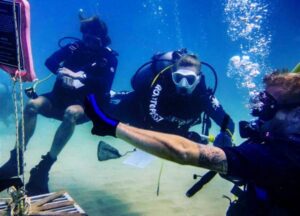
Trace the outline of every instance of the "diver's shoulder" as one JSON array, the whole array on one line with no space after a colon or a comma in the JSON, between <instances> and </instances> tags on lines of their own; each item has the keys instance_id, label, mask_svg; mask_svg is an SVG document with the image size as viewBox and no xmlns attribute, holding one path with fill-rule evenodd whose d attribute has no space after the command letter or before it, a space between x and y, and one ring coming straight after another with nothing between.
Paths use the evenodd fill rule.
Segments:
<instances>
[{"instance_id":1,"label":"diver's shoulder","mask_svg":"<svg viewBox=\"0 0 300 216\"><path fill-rule=\"evenodd\" d=\"M83 48L84 46L83 42L79 40L77 41L75 41L71 43L67 43L66 45L62 46L60 46L61 50L63 50L73 53Z\"/></svg>"},{"instance_id":2,"label":"diver's shoulder","mask_svg":"<svg viewBox=\"0 0 300 216\"><path fill-rule=\"evenodd\" d=\"M104 47L101 52L101 58L105 58L109 63L111 65L114 67L116 67L118 63L117 55L118 57L119 53L109 47Z\"/></svg>"},{"instance_id":3,"label":"diver's shoulder","mask_svg":"<svg viewBox=\"0 0 300 216\"><path fill-rule=\"evenodd\" d=\"M106 54L111 55L115 57L119 56L119 53L111 48L107 46L106 48L105 46L103 50Z\"/></svg>"}]
</instances>

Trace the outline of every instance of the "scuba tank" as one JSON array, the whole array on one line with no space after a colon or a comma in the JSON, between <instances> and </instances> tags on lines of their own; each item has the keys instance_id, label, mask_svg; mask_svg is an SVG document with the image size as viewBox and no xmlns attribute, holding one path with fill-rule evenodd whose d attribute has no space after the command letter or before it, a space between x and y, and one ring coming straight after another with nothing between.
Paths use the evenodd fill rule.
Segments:
<instances>
[{"instance_id":1,"label":"scuba tank","mask_svg":"<svg viewBox=\"0 0 300 216\"><path fill-rule=\"evenodd\" d=\"M157 75L158 74L167 67L173 65L174 62L172 58L171 52L166 52L168 53L157 54L153 56L151 60L145 63L137 69L137 70L131 80L131 84L132 88L136 91L143 91L149 89L151 86L152 81L154 80Z\"/></svg>"}]
</instances>

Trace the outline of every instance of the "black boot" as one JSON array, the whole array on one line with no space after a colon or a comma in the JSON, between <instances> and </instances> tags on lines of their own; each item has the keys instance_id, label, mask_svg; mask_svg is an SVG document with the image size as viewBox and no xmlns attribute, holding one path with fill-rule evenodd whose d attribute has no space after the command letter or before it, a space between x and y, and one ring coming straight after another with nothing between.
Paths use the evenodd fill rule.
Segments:
<instances>
[{"instance_id":1,"label":"black boot","mask_svg":"<svg viewBox=\"0 0 300 216\"><path fill-rule=\"evenodd\" d=\"M30 178L28 182L25 186L26 192L27 190L27 195L31 196L36 195L42 194L49 193L48 183L49 179L49 172L52 166L56 160L51 157L49 153L46 154L48 155L43 155L41 160L38 165L31 169L30 174Z\"/></svg>"},{"instance_id":2,"label":"black boot","mask_svg":"<svg viewBox=\"0 0 300 216\"><path fill-rule=\"evenodd\" d=\"M0 179L7 179L18 175L18 171L17 156L17 149L13 149L10 153L10 157L8 161L2 166L0 168ZM24 174L23 173L23 168L22 163L23 165L23 158L21 150L19 153L19 161L21 166L20 167L20 175Z\"/></svg>"}]
</instances>

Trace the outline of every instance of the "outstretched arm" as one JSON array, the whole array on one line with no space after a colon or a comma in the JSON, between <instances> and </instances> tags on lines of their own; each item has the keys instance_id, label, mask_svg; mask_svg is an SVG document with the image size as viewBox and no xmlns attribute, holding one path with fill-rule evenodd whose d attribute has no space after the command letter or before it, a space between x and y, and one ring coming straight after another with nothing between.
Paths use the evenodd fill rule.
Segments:
<instances>
[{"instance_id":1,"label":"outstretched arm","mask_svg":"<svg viewBox=\"0 0 300 216\"><path fill-rule=\"evenodd\" d=\"M98 105L95 95L89 95L85 102L85 111L88 117L92 120L93 124L92 134L103 136L108 135L122 139L138 148L162 158L178 163L186 165L200 166L223 174L227 174L227 161L225 153L221 148L202 145L182 137L175 135L141 129L126 125L108 117L101 109Z\"/></svg>"},{"instance_id":2,"label":"outstretched arm","mask_svg":"<svg viewBox=\"0 0 300 216\"><path fill-rule=\"evenodd\" d=\"M200 166L201 167L216 171L222 174L227 174L227 163L226 156L223 150L219 148L204 145L193 142L185 138L176 135L168 134L146 130L140 129L126 125L122 123L119 123L116 130L116 137L122 139L138 148L162 158L178 163L186 165Z\"/></svg>"}]
</instances>

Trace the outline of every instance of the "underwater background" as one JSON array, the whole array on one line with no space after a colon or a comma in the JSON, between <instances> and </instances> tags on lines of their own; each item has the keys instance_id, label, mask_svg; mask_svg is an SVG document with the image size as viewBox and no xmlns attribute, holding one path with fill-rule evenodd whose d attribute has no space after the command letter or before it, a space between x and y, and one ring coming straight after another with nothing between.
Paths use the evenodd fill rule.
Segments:
<instances>
[{"instance_id":1,"label":"underwater background","mask_svg":"<svg viewBox=\"0 0 300 216\"><path fill-rule=\"evenodd\" d=\"M107 24L112 42L110 47L119 53L117 73L113 85L113 90L131 90L130 79L141 65L150 60L155 53L186 48L214 67L218 75L217 97L226 111L235 121L235 143L239 145L238 121L251 119L247 106L249 97L259 91L263 75L275 69L292 69L300 60L300 1L296 0L128 0L79 0L47 1L31 0L31 38L34 63L36 72L40 80L50 73L44 65L45 59L58 49L58 40L65 36L80 37L78 12L81 8L85 17L99 15ZM224 215L229 201L221 197L223 194L230 196L231 183L218 177L206 186L192 198L187 198L184 193L197 181L193 179L193 173L204 174L204 169L182 166L168 162L163 162L163 170L160 182L160 195L155 194L162 162L158 158L144 156L148 164L141 168L123 163L126 158L101 162L97 161L97 145L100 139L90 134L91 125L88 123L77 127L73 136L59 157L50 174L50 190L55 191L66 189L83 209L90 215ZM40 116L34 136L30 141L25 155L26 159L25 176L28 180L30 170L50 148L53 137L59 122L55 120L50 120ZM15 122L12 114L9 125L4 124L0 118L0 160L1 164L7 160L15 142ZM106 137L101 138L120 150L122 153L133 148L129 145L116 139ZM38 92L40 94L51 91L54 81L54 77L39 85ZM204 71L209 86L214 86L214 77L210 71ZM11 84L10 78L0 70L0 82ZM214 126L210 132L215 135L221 130ZM1 192L1 197L6 197L5 192ZM30 86L29 82L24 86ZM0 100L0 110L2 105Z\"/></svg>"}]
</instances>

